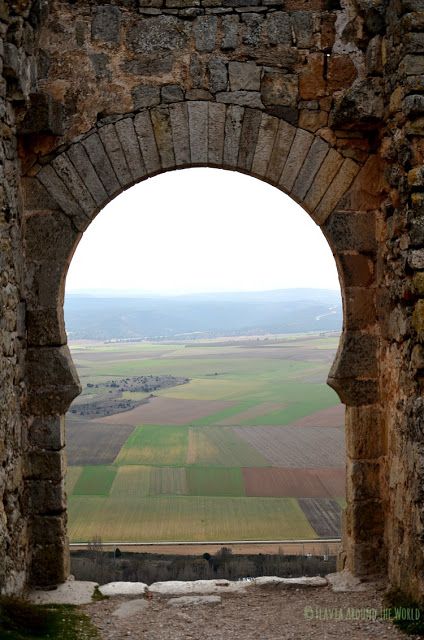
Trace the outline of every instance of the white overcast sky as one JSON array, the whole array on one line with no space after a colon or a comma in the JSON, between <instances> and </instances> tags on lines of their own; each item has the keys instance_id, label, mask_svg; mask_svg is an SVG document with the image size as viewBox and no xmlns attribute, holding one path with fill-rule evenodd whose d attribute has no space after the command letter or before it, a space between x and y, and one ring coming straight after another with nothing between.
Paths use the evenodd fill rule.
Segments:
<instances>
[{"instance_id":1,"label":"white overcast sky","mask_svg":"<svg viewBox=\"0 0 424 640\"><path fill-rule=\"evenodd\" d=\"M162 294L221 291L248 291L303 287L338 289L339 285L334 258L321 231L301 207L276 188L246 175L217 169L196 168L165 173L140 183L120 195L103 209L84 234L71 263L66 282L67 292L95 289L153 292Z\"/></svg>"}]
</instances>

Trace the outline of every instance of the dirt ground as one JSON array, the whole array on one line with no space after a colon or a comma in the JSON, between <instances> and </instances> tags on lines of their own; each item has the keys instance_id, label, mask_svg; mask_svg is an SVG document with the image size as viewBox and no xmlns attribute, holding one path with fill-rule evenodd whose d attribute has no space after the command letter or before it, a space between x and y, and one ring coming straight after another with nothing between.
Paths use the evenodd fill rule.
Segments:
<instances>
[{"instance_id":1,"label":"dirt ground","mask_svg":"<svg viewBox=\"0 0 424 640\"><path fill-rule=\"evenodd\" d=\"M252 587L247 595L223 594L221 604L174 606L168 603L169 598L156 595L148 601L145 610L120 619L112 614L119 606L130 598L116 597L81 607L91 617L101 634L102 640L122 640L127 637L136 640L329 640L370 640L376 638L391 640L413 637L417 640L422 640L424 636L408 636L401 632L389 621L381 618L385 611L382 602L382 590L356 593L334 593L329 587L281 589L275 587Z\"/></svg>"}]
</instances>

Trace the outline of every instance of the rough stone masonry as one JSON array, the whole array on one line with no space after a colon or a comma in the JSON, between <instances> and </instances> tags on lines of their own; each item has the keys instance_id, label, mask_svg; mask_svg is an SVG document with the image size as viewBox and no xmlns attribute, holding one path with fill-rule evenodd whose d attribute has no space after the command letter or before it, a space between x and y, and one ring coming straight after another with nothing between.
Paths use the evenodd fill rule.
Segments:
<instances>
[{"instance_id":1,"label":"rough stone masonry","mask_svg":"<svg viewBox=\"0 0 424 640\"><path fill-rule=\"evenodd\" d=\"M91 220L110 199L135 183L166 170L204 165L240 171L273 184L301 204L323 231L333 251L339 271L344 302L344 328L337 357L328 379L346 406L347 460L347 503L340 565L357 575L388 574L388 583L413 598L424 599L424 194L424 0L114 0L104 4L87 0L11 0L0 3L1 130L0 305L0 592L19 593L30 584L42 586L62 583L68 575L63 415L80 388L66 342L63 315L64 280L74 249Z\"/></svg>"}]
</instances>

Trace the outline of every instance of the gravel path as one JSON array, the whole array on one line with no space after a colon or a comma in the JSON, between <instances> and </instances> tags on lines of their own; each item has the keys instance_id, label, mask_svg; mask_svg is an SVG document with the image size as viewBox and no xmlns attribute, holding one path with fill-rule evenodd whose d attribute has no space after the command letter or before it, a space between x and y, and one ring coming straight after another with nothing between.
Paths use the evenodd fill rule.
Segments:
<instances>
[{"instance_id":1,"label":"gravel path","mask_svg":"<svg viewBox=\"0 0 424 640\"><path fill-rule=\"evenodd\" d=\"M319 588L289 589L255 586L245 595L224 593L220 604L193 604L182 606L171 606L169 597L156 596L140 605L145 610L134 613L131 609L137 607L137 603L124 608L130 613L119 618L113 614L122 603L131 601L129 597L115 597L84 606L83 610L88 613L100 631L103 640L121 640L128 638L135 640L290 640L340 640L403 639L413 637L417 640L424 640L424 636L406 636L387 620L358 620L353 617L381 611L383 589L357 593L334 593L330 587ZM332 614L345 619L328 619Z\"/></svg>"}]
</instances>

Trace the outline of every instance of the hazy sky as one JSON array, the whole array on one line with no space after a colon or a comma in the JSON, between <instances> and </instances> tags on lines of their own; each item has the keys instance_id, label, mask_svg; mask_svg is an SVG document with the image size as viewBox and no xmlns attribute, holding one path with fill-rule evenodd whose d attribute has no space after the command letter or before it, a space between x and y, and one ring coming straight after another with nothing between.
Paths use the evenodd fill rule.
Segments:
<instances>
[{"instance_id":1,"label":"hazy sky","mask_svg":"<svg viewBox=\"0 0 424 640\"><path fill-rule=\"evenodd\" d=\"M95 219L85 233L76 251L67 276L66 290L104 289L139 290L161 293L179 293L221 291L266 290L282 288L307 287L337 289L339 285L334 259L321 231L301 207L277 189L256 179L239 173L214 169L195 168L165 173L138 184L114 199Z\"/></svg>"}]
</instances>

